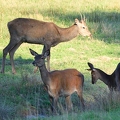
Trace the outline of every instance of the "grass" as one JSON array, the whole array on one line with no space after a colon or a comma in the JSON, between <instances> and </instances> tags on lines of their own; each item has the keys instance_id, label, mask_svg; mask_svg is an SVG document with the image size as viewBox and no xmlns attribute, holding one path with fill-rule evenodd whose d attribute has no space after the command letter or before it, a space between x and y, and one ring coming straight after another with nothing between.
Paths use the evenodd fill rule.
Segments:
<instances>
[{"instance_id":1,"label":"grass","mask_svg":"<svg viewBox=\"0 0 120 120\"><path fill-rule=\"evenodd\" d=\"M40 77L39 70L37 73L33 73L34 67L32 64L33 58L29 52L29 48L31 48L40 53L41 53L43 46L39 45L33 45L25 43L21 45L19 49L15 52L15 62L17 74L13 75L11 72L11 67L9 59L9 56L7 56L5 71L5 74L0 74L0 120L7 120L12 119L16 120L31 119L26 115L41 115L36 118L33 116L30 117L34 119L52 120L57 119L68 120L79 120L77 119L86 120L102 120L106 119L111 120L113 119L118 120L120 116L120 104L119 95L114 94L114 99L110 103L108 95L107 86L98 80L95 86L91 84L91 80L90 73L86 69L88 68L87 61L93 63L95 67L97 67L105 71L109 74L113 72L117 65L120 60L120 33L119 35L120 27L120 16L119 1L117 0L111 1L113 0L95 0L97 1L91 0L75 0L77 1L69 0L71 1L65 0L50 0L46 1L40 0L20 0L22 1L14 0L15 1L9 0L0 0L0 63L1 65L2 57L2 51L4 47L8 44L9 40L9 35L7 27L7 22L15 18L20 17L26 17L41 20L47 21L51 21L55 23L61 27L67 27L73 24L75 18L80 19L81 14L85 15L89 28L93 35L93 40L80 36L66 43L62 43L51 49L51 69L53 70L58 69L75 68L82 72L85 76L84 95L86 109L85 113L80 111L78 106L79 100L75 93L72 96L73 105L74 109L72 113L68 113L65 109L65 102L64 98L60 98L59 103L60 101L59 107L60 115L51 116L50 104L47 93L44 88L43 84Z\"/></svg>"}]
</instances>

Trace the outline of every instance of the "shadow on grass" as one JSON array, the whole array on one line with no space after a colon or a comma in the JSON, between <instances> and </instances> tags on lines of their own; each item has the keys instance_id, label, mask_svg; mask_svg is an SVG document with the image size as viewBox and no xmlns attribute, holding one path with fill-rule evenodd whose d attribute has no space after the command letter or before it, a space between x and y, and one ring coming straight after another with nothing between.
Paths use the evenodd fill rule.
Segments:
<instances>
[{"instance_id":1,"label":"shadow on grass","mask_svg":"<svg viewBox=\"0 0 120 120\"><path fill-rule=\"evenodd\" d=\"M24 64L32 64L33 60L31 56L31 59L23 59L20 55L20 57L14 59L15 63L15 64L19 65ZM8 59L10 58L6 59L5 63L6 61L6 65L12 65L10 63L10 59ZM0 59L0 64L2 64L2 57ZM2 52L1 54L0 52L0 56L2 56Z\"/></svg>"},{"instance_id":2,"label":"shadow on grass","mask_svg":"<svg viewBox=\"0 0 120 120\"><path fill-rule=\"evenodd\" d=\"M20 68L21 70L23 66L23 70L26 69L26 70L29 69L30 69L30 67L34 66L32 65L33 59L32 58L30 59L25 59L21 57L16 58L14 60L15 64L15 68L18 69ZM10 72L11 68L11 65L9 57L7 60L6 58L5 65L5 70L6 72L8 67ZM0 68L1 70L2 58L1 56L0 63ZM27 68L27 67L28 67L29 68Z\"/></svg>"},{"instance_id":3,"label":"shadow on grass","mask_svg":"<svg viewBox=\"0 0 120 120\"><path fill-rule=\"evenodd\" d=\"M33 75L24 73L22 73L21 76L21 78L19 82L15 82L11 81L4 83L1 84L0 90L1 94L0 95L0 117L4 117L13 118L18 116L19 117L24 117L32 115L35 116L42 115L47 117L52 115L51 109L50 108L51 104L49 100L49 96L41 80L40 79L40 75L39 78L34 74ZM58 114L62 114L66 112L65 101L63 97L59 99L59 108ZM74 111L78 112L79 111L80 111L78 106L79 104L79 98L75 95L73 95L72 98L74 107ZM1 104L5 103L4 104L4 105Z\"/></svg>"},{"instance_id":4,"label":"shadow on grass","mask_svg":"<svg viewBox=\"0 0 120 120\"><path fill-rule=\"evenodd\" d=\"M25 117L29 115L33 115L42 114L40 115L44 114L44 115L48 114L50 104L48 100L48 96L46 91L45 90L43 85L40 81L36 81L36 78L32 79L25 75L23 79L20 81L16 83L6 83L6 85L3 89L3 87L0 88L0 91L2 91L2 94L0 94L1 99L0 100L0 117L4 118L8 117L10 119L18 116L19 117ZM4 102L4 106L3 104Z\"/></svg>"}]
</instances>

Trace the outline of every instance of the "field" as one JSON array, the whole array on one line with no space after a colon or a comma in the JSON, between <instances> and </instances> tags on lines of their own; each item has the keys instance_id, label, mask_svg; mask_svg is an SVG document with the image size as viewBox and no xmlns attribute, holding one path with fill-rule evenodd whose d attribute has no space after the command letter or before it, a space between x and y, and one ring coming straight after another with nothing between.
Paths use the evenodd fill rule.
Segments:
<instances>
[{"instance_id":1,"label":"field","mask_svg":"<svg viewBox=\"0 0 120 120\"><path fill-rule=\"evenodd\" d=\"M90 72L86 70L88 67L87 62L93 63L95 67L101 69L110 75L114 71L117 65L120 61L120 4L119 0L81 0L46 0L48 1L40 0L4 0L6 1L0 0L0 69L2 62L2 52L5 47L9 42L10 36L7 27L7 23L12 20L16 18L21 17L33 18L38 20L49 21L53 22L59 26L64 28L71 26L74 22L75 18L81 19L81 14L86 17L86 22L93 36L92 40L86 37L79 36L68 42L62 43L51 49L51 70L60 70L70 68L75 68L82 72L85 76L84 89L83 96L85 100L86 109L84 113L78 108L79 100L76 94L72 94L73 109L70 113L66 111L65 106L65 102L64 98L59 98L59 111L57 115L52 115L50 108L50 104L48 95L42 83L39 71L35 73L34 72L35 67L32 64L34 58L29 51L29 47L41 54L43 46L42 45L38 45L23 43L16 52L14 57L15 61L15 65L17 73L16 74L12 74L10 62L9 55L7 55L5 70L5 74L0 74L0 120L57 120L106 120L119 120L120 114L120 97L118 93L114 93L112 101L108 98L109 91L106 85L101 81L99 79L95 85L91 84L91 79Z\"/></svg>"}]
</instances>

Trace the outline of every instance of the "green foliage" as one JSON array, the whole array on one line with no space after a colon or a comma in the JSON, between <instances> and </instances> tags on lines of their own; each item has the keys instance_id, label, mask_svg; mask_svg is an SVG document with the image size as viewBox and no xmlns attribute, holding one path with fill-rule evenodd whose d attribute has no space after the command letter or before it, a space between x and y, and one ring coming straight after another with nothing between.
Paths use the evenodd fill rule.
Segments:
<instances>
[{"instance_id":1,"label":"green foliage","mask_svg":"<svg viewBox=\"0 0 120 120\"><path fill-rule=\"evenodd\" d=\"M17 120L30 119L25 117L32 114L38 116L34 119L51 120L62 120L94 120L101 120L105 119L109 120L113 119L118 120L120 116L120 102L118 95L114 94L114 99L110 100L108 96L108 92L105 92L108 87L99 80L96 85L91 85L91 80L90 73L86 69L88 68L87 61L93 63L95 67L97 67L105 71L109 74L113 72L117 65L120 60L120 33L120 17L119 0L82 0L46 0L48 1L42 0L13 0L0 0L0 63L1 65L2 57L2 51L9 42L9 35L7 27L7 23L15 18L20 17L25 17L32 18L40 20L48 21L52 21L61 27L67 27L73 24L75 18L81 19L81 14L86 17L86 21L89 28L93 35L93 40L80 36L66 43L62 43L51 49L51 69L53 70L58 69L75 68L82 72L85 76L84 95L86 110L85 112L81 112L78 107L79 101L78 97L74 94L72 95L73 107L74 109L72 113L67 113L65 106L65 102L64 98L60 98L59 111L58 116L51 116L50 103L49 99L48 94L44 88L39 72L35 73L33 71L34 67L32 64L33 58L29 52L29 48L31 48L40 53L41 53L43 46L39 45L33 45L25 43L16 51L15 56L15 62L17 74L13 75L11 72L11 67L9 59L9 56L7 56L5 71L5 74L0 74L0 119L10 120L13 119Z\"/></svg>"}]
</instances>

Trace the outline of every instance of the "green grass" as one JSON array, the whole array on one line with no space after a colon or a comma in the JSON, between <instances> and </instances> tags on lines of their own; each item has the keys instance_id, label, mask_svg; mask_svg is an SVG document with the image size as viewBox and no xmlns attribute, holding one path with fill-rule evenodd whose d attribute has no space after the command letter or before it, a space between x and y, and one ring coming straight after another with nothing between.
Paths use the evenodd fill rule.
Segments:
<instances>
[{"instance_id":1,"label":"green grass","mask_svg":"<svg viewBox=\"0 0 120 120\"><path fill-rule=\"evenodd\" d=\"M91 78L90 73L86 70L88 67L87 62L93 63L95 67L97 67L110 74L113 72L117 65L120 61L120 22L120 17L119 0L103 0L75 0L46 0L48 1L40 0L20 0L22 1L14 0L15 1L9 0L0 0L0 63L1 65L2 57L2 51L9 41L9 35L7 27L7 23L15 18L20 17L26 17L41 20L47 21L51 21L55 23L61 27L67 27L73 24L75 18L80 19L81 14L85 16L87 21L88 26L93 35L93 39L91 40L86 37L82 37L80 36L66 43L62 43L51 49L51 69L53 70L58 69L75 68L82 72L85 77L84 94L86 109L85 113L80 111L78 105L79 101L77 95L75 94L72 95L73 106L74 108L72 113L68 113L65 109L65 102L64 98L60 98L60 103L59 107L60 115L51 116L50 104L47 92L45 90L40 77L39 71L36 73L33 72L34 66L31 64L34 58L32 56L29 51L29 48L31 48L40 53L41 53L43 46L39 45L33 45L25 43L21 45L19 49L15 52L15 62L17 74L13 75L11 71L11 67L9 59L9 56L7 56L5 71L5 74L0 74L0 119L10 120L13 119L18 120L29 119L23 117L27 114L33 114L38 113L46 117L39 118L45 120L50 119L67 120L102 120L106 119L111 120L113 119L118 120L120 116L120 101L118 96L115 96L111 103L110 102L108 97L107 86L99 80L95 85L91 85Z\"/></svg>"}]
</instances>

